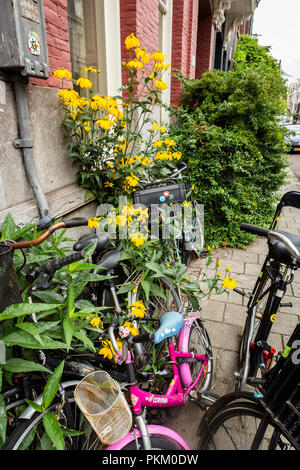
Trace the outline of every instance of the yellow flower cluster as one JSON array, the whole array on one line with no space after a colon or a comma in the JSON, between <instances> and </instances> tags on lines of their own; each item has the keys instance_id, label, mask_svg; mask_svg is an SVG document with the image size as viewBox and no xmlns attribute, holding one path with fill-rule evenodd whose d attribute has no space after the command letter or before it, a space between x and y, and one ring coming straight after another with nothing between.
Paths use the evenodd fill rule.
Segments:
<instances>
[{"instance_id":1,"label":"yellow flower cluster","mask_svg":"<svg viewBox=\"0 0 300 470\"><path fill-rule=\"evenodd\" d=\"M171 161L173 160L177 160L181 159L182 155L182 153L180 152L176 152L172 153L167 151L168 152L166 152L161 151L156 153L155 158L157 160L167 160Z\"/></svg>"},{"instance_id":2,"label":"yellow flower cluster","mask_svg":"<svg viewBox=\"0 0 300 470\"><path fill-rule=\"evenodd\" d=\"M145 306L142 301L136 301L132 303L130 307L131 312L131 316L135 317L136 318L144 318L145 314L145 310L146 310Z\"/></svg>"},{"instance_id":3,"label":"yellow flower cluster","mask_svg":"<svg viewBox=\"0 0 300 470\"><path fill-rule=\"evenodd\" d=\"M225 277L222 282L222 284L225 289L229 289L229 290L233 289L237 287L237 282L231 277Z\"/></svg>"}]
</instances>

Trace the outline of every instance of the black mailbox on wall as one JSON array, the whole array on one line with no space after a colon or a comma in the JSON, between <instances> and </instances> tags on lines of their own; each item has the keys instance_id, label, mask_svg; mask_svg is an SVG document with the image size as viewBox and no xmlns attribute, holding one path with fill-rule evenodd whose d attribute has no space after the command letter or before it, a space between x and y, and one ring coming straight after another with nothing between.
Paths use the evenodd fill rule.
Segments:
<instances>
[{"instance_id":1,"label":"black mailbox on wall","mask_svg":"<svg viewBox=\"0 0 300 470\"><path fill-rule=\"evenodd\" d=\"M43 0L0 0L0 69L8 71L11 70L19 70L21 75L45 79L49 77L49 66L44 14L43 4Z\"/></svg>"}]
</instances>

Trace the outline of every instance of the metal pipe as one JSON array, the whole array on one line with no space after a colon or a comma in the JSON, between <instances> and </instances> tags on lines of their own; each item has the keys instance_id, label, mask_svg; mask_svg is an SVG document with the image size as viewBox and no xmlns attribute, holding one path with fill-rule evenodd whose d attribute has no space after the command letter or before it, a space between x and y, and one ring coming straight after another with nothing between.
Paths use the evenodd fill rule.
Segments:
<instances>
[{"instance_id":1,"label":"metal pipe","mask_svg":"<svg viewBox=\"0 0 300 470\"><path fill-rule=\"evenodd\" d=\"M15 140L14 144L16 148L22 149L24 165L28 181L36 199L39 212L41 218L49 216L49 209L47 200L41 186L36 169L34 158L31 135L30 128L30 123L27 99L25 88L25 81L16 80L14 82L14 87L17 109L20 138Z\"/></svg>"}]
</instances>

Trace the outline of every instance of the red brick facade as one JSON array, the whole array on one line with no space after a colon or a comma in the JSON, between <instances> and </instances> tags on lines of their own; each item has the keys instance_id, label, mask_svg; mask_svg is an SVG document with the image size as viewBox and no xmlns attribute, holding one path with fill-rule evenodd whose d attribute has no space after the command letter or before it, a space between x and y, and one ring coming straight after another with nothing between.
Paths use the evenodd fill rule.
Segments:
<instances>
[{"instance_id":1,"label":"red brick facade","mask_svg":"<svg viewBox=\"0 0 300 470\"><path fill-rule=\"evenodd\" d=\"M67 70L71 71L70 53L67 8L67 0L44 0L44 7L46 27L47 37L50 72L48 80L31 79L31 83L41 86L53 87L60 88L63 82L53 76L53 71L62 67L66 68ZM71 85L71 82L64 81L64 86Z\"/></svg>"},{"instance_id":2,"label":"red brick facade","mask_svg":"<svg viewBox=\"0 0 300 470\"><path fill-rule=\"evenodd\" d=\"M193 78L200 78L203 72L212 68L214 64L215 38L216 33L212 18L212 10L213 0L173 0L172 37L172 56L167 58L172 68L179 70L186 76ZM125 39L130 33L134 33L141 43L141 47L145 47L150 54L158 49L159 39L159 0L120 0L121 56L123 60L128 60L129 54L124 44ZM53 75L54 70L61 67L71 70L67 6L67 0L44 0L44 5L50 66L50 76L48 80L40 80L32 79L30 83L50 87L61 87L61 80L56 79ZM181 88L180 83L173 77L171 81L171 103L176 105L180 103ZM246 31L248 24L239 28L240 32ZM69 84L64 80L64 86Z\"/></svg>"}]
</instances>

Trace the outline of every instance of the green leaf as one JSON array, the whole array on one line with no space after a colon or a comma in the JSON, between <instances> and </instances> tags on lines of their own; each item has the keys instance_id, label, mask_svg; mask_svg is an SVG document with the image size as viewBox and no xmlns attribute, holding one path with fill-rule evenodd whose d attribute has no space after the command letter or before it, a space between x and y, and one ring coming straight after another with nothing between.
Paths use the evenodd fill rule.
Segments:
<instances>
[{"instance_id":1,"label":"green leaf","mask_svg":"<svg viewBox=\"0 0 300 470\"><path fill-rule=\"evenodd\" d=\"M96 352L96 350L93 343L83 330L79 330L74 332L74 337L75 337L88 347L91 351Z\"/></svg>"},{"instance_id":2,"label":"green leaf","mask_svg":"<svg viewBox=\"0 0 300 470\"><path fill-rule=\"evenodd\" d=\"M137 287L136 286L136 285L132 283L128 284L126 284L119 289L117 293L118 294L120 294L128 292Z\"/></svg>"},{"instance_id":3,"label":"green leaf","mask_svg":"<svg viewBox=\"0 0 300 470\"><path fill-rule=\"evenodd\" d=\"M42 347L43 345L43 343L38 331L34 324L33 324L29 322L24 322L20 324L15 325L17 326L16 327L21 329L27 332L33 336L40 344Z\"/></svg>"},{"instance_id":4,"label":"green leaf","mask_svg":"<svg viewBox=\"0 0 300 470\"><path fill-rule=\"evenodd\" d=\"M43 419L43 424L46 432L48 436L57 450L63 450L65 449L64 440L63 434L61 430L60 425L54 413L52 412L44 414Z\"/></svg>"},{"instance_id":5,"label":"green leaf","mask_svg":"<svg viewBox=\"0 0 300 470\"><path fill-rule=\"evenodd\" d=\"M145 293L146 299L148 301L149 301L149 297L152 284L152 283L147 280L143 280L141 283L143 289Z\"/></svg>"},{"instance_id":6,"label":"green leaf","mask_svg":"<svg viewBox=\"0 0 300 470\"><path fill-rule=\"evenodd\" d=\"M42 411L42 406L37 403L31 400L27 399L24 400L36 411L41 413Z\"/></svg>"},{"instance_id":7,"label":"green leaf","mask_svg":"<svg viewBox=\"0 0 300 470\"><path fill-rule=\"evenodd\" d=\"M22 372L26 372L37 371L51 373L51 371L42 365L34 362L25 360L20 358L12 358L8 360L5 363L2 368L8 371L17 373Z\"/></svg>"},{"instance_id":8,"label":"green leaf","mask_svg":"<svg viewBox=\"0 0 300 470\"><path fill-rule=\"evenodd\" d=\"M67 347L67 351L69 351L69 347L70 348L73 335L74 331L74 325L72 320L68 319L64 319L63 323L63 327L65 339Z\"/></svg>"},{"instance_id":9,"label":"green leaf","mask_svg":"<svg viewBox=\"0 0 300 470\"><path fill-rule=\"evenodd\" d=\"M48 380L43 392L43 410L45 410L49 407L57 392L59 387L59 384L63 370L64 366L64 359L57 367L54 371L50 378Z\"/></svg>"},{"instance_id":10,"label":"green leaf","mask_svg":"<svg viewBox=\"0 0 300 470\"><path fill-rule=\"evenodd\" d=\"M44 311L49 311L54 309L55 305L51 304L33 303L27 303L29 304L24 303L21 303L17 304L11 305L4 310L0 315L0 321L27 315Z\"/></svg>"},{"instance_id":11,"label":"green leaf","mask_svg":"<svg viewBox=\"0 0 300 470\"><path fill-rule=\"evenodd\" d=\"M9 346L17 345L25 348L34 349L40 349L41 347L40 343L30 334L24 331L16 331L11 333L6 336L1 338L2 341ZM62 342L58 341L54 341L46 335L40 335L43 343L43 349L56 349L65 348L66 344Z\"/></svg>"},{"instance_id":12,"label":"green leaf","mask_svg":"<svg viewBox=\"0 0 300 470\"><path fill-rule=\"evenodd\" d=\"M2 444L4 444L6 437L7 418L6 411L6 407L4 398L2 394L0 394L0 440Z\"/></svg>"}]
</instances>

